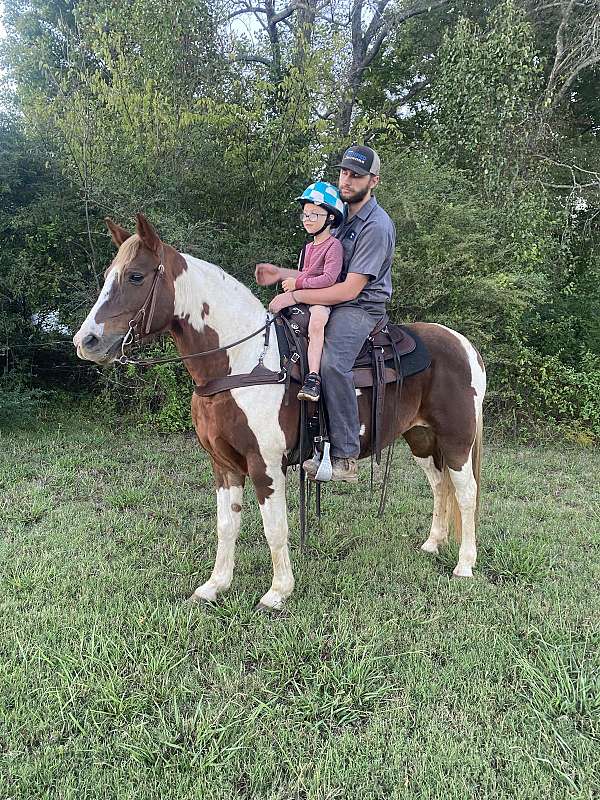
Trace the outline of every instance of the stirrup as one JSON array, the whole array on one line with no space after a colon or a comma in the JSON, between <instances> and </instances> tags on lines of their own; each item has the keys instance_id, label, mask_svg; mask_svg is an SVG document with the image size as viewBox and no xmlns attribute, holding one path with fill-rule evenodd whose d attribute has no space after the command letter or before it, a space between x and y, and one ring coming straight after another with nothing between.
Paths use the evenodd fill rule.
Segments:
<instances>
[{"instance_id":1,"label":"stirrup","mask_svg":"<svg viewBox=\"0 0 600 800\"><path fill-rule=\"evenodd\" d=\"M331 480L332 474L332 464L330 456L330 443L326 440L323 444L323 453L319 467L315 475L315 480L317 481L326 482Z\"/></svg>"}]
</instances>

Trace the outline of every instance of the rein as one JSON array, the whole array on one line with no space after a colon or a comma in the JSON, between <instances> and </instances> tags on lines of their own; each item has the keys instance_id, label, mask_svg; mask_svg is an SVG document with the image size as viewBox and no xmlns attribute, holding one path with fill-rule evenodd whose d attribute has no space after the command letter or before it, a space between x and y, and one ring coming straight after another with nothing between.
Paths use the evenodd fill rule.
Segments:
<instances>
[{"instance_id":1,"label":"rein","mask_svg":"<svg viewBox=\"0 0 600 800\"><path fill-rule=\"evenodd\" d=\"M226 345L208 350L183 356L178 356L159 359L131 359L125 353L125 348L134 342L136 335L140 338L149 335L155 310L159 282L164 276L165 271L164 262L164 248L163 246L160 261L157 267L149 292L143 304L137 313L129 323L129 327L121 345L121 355L114 360L121 365L143 366L144 367L187 360L193 358L212 355L235 347L247 341L265 331L265 346L259 360L260 366L268 347L270 327L280 315L281 311L266 320L265 325L246 336ZM146 319L146 312L149 305L149 312ZM141 326L142 334L137 332Z\"/></svg>"},{"instance_id":2,"label":"rein","mask_svg":"<svg viewBox=\"0 0 600 800\"><path fill-rule=\"evenodd\" d=\"M279 312L260 328L248 335L240 339L226 345L208 350L183 356L178 356L160 359L137 360L128 358L124 353L116 359L116 362L124 365L143 366L149 366L180 361L201 356L206 356L225 351L238 345L256 336L270 327L279 315ZM129 334L134 332L131 327L123 342L122 349L133 341L133 334L128 341Z\"/></svg>"}]
</instances>

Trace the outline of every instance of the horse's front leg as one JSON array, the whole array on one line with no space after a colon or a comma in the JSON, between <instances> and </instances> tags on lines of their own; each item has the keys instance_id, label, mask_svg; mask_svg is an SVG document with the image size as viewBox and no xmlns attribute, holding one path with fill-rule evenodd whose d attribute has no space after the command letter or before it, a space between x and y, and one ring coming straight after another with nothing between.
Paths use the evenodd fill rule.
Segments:
<instances>
[{"instance_id":1,"label":"horse's front leg","mask_svg":"<svg viewBox=\"0 0 600 800\"><path fill-rule=\"evenodd\" d=\"M223 473L214 465L215 478L217 485L216 497L217 501L217 533L218 539L217 552L214 566L210 579L196 589L190 600L197 601L215 602L219 593L225 591L230 587L233 576L235 546L240 531L243 491L245 476L229 473Z\"/></svg>"},{"instance_id":2,"label":"horse's front leg","mask_svg":"<svg viewBox=\"0 0 600 800\"><path fill-rule=\"evenodd\" d=\"M260 600L257 608L268 610L279 610L283 608L285 601L292 593L294 586L294 581L288 547L288 529L285 486L285 477L280 464L273 464L266 468L263 462L252 466L250 472L256 491L259 502L265 534L271 553L273 569L273 578L271 588Z\"/></svg>"}]
</instances>

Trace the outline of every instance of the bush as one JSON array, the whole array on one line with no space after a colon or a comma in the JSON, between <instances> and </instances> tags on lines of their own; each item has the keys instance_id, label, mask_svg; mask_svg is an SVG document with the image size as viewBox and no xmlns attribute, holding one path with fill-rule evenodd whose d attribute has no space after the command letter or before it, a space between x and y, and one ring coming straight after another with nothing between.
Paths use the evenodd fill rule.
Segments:
<instances>
[{"instance_id":1,"label":"bush","mask_svg":"<svg viewBox=\"0 0 600 800\"><path fill-rule=\"evenodd\" d=\"M579 423L580 428L600 438L600 357L588 351L583 354L578 367L568 366L561 358L562 352L546 357L534 351L523 348L515 364L511 387L505 387L506 396L511 398L512 404L522 413L537 419L543 419L551 423Z\"/></svg>"},{"instance_id":2,"label":"bush","mask_svg":"<svg viewBox=\"0 0 600 800\"><path fill-rule=\"evenodd\" d=\"M47 398L47 393L42 390L29 388L0 380L0 428L25 425L36 418Z\"/></svg>"}]
</instances>

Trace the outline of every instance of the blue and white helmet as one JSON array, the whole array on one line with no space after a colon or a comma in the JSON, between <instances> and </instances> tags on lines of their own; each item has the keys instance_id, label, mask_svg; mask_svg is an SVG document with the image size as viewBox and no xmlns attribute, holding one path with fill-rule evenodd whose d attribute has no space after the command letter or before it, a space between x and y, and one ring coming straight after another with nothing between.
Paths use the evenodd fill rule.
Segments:
<instances>
[{"instance_id":1,"label":"blue and white helmet","mask_svg":"<svg viewBox=\"0 0 600 800\"><path fill-rule=\"evenodd\" d=\"M309 202L327 209L335 218L335 225L339 225L343 221L344 215L344 204L340 197L338 189L333 185L324 181L318 181L313 183L305 189L301 196L295 198L303 205Z\"/></svg>"}]
</instances>

